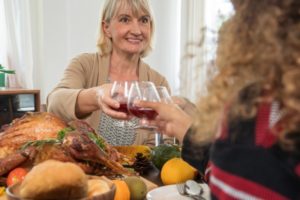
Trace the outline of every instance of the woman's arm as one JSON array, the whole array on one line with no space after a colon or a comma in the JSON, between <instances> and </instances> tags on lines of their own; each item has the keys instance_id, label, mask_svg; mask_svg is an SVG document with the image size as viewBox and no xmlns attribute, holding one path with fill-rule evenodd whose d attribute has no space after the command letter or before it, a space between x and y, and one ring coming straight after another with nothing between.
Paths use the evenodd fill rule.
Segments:
<instances>
[{"instance_id":1,"label":"woman's arm","mask_svg":"<svg viewBox=\"0 0 300 200\"><path fill-rule=\"evenodd\" d=\"M151 121L150 123L158 127L158 131L161 133L165 134L172 137L176 137L179 141L180 142L182 142L184 136L187 131L192 123L192 117L190 116L181 109L175 104L168 104L157 102L140 101L136 103L136 106L150 108L154 109L158 114L158 115L155 120Z\"/></svg>"},{"instance_id":2,"label":"woman's arm","mask_svg":"<svg viewBox=\"0 0 300 200\"><path fill-rule=\"evenodd\" d=\"M93 70L89 69L93 66L93 61L90 57L84 56L79 56L78 58L74 58L69 65L65 71L63 77L54 90L48 95L47 100L47 111L51 112L61 117L67 121L76 119L80 119L84 118L88 116L93 112L100 109L107 114L113 117L122 119L127 118L126 114L114 111L110 108L112 107L116 108L120 105L110 97L110 92L111 84L105 84L98 87L96 82L94 83L95 87L89 83L90 87L91 88L87 88L88 82L92 75Z\"/></svg>"}]
</instances>

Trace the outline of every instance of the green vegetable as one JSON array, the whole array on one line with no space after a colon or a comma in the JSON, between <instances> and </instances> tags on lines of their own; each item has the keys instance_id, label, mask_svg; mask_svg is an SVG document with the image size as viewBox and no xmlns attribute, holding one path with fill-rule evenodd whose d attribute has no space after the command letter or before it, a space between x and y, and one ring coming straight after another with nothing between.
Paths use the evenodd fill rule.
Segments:
<instances>
[{"instance_id":1,"label":"green vegetable","mask_svg":"<svg viewBox=\"0 0 300 200\"><path fill-rule=\"evenodd\" d=\"M57 139L60 141L64 141L63 140L67 133L74 130L74 129L70 127L67 127L59 131L57 135Z\"/></svg>"},{"instance_id":2,"label":"green vegetable","mask_svg":"<svg viewBox=\"0 0 300 200\"><path fill-rule=\"evenodd\" d=\"M179 147L174 145L163 144L153 148L152 152L152 156L151 159L154 165L159 169L161 169L165 162L166 162L170 159L176 157L181 157L181 153Z\"/></svg>"},{"instance_id":3,"label":"green vegetable","mask_svg":"<svg viewBox=\"0 0 300 200\"><path fill-rule=\"evenodd\" d=\"M96 135L93 133L89 132L88 135L88 136L92 141L96 143L99 148L105 151L106 149L105 142L100 136Z\"/></svg>"},{"instance_id":4,"label":"green vegetable","mask_svg":"<svg viewBox=\"0 0 300 200\"><path fill-rule=\"evenodd\" d=\"M66 127L58 132L57 134L57 138L55 139L50 139L40 140L30 141L24 144L21 148L21 150L23 150L30 146L35 146L37 147L42 146L46 144L59 144L63 143L63 140L68 132L73 131L74 129L70 127ZM104 139L103 139L99 136L89 131L88 136L99 148L105 152L106 148Z\"/></svg>"},{"instance_id":5,"label":"green vegetable","mask_svg":"<svg viewBox=\"0 0 300 200\"><path fill-rule=\"evenodd\" d=\"M66 134L74 129L70 127L67 127L61 130L57 133L57 139L49 138L51 139L38 140L30 141L24 144L21 148L21 150L23 150L30 146L34 146L37 147L42 146L46 144L60 144L62 143L64 138Z\"/></svg>"},{"instance_id":6,"label":"green vegetable","mask_svg":"<svg viewBox=\"0 0 300 200\"><path fill-rule=\"evenodd\" d=\"M21 148L21 150L25 150L27 147L32 146L33 146L37 147L42 146L46 144L55 144L62 143L59 140L55 139L46 139L44 140L40 140L30 141L24 144Z\"/></svg>"}]
</instances>

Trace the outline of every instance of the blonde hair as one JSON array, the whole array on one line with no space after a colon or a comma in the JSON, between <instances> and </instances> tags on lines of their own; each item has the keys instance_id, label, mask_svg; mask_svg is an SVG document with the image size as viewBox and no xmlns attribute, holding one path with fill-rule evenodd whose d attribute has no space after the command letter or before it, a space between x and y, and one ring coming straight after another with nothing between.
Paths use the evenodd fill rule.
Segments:
<instances>
[{"instance_id":1,"label":"blonde hair","mask_svg":"<svg viewBox=\"0 0 300 200\"><path fill-rule=\"evenodd\" d=\"M198 104L200 112L196 124L200 138L212 139L216 132L226 105L228 103L234 107L231 111L230 115L231 119L237 118L242 119L249 119L255 116L257 111L257 103L271 99L275 99L281 103L287 113L293 113L286 124L283 134L279 137L279 141L285 149L295 150L295 142L287 141L288 134L292 132L299 135L300 131L300 40L300 4L299 0L261 0L257 1L251 0L232 0L235 9L235 13L228 21L224 23L219 33L219 37L216 63L214 71L217 73L208 84L208 95L201 98ZM272 91L266 100L261 95L260 90ZM247 97L242 91L249 90L249 85L254 85ZM243 101L235 100L243 98Z\"/></svg>"},{"instance_id":2,"label":"blonde hair","mask_svg":"<svg viewBox=\"0 0 300 200\"><path fill-rule=\"evenodd\" d=\"M120 8L128 7L131 8L132 12L136 17L141 12L145 13L150 16L150 25L151 29L150 42L148 47L141 53L141 57L144 57L152 50L153 44L154 24L152 11L148 2L148 0L106 0L103 9L100 22L99 23L99 33L97 41L97 46L100 54L103 55L110 54L112 50L112 42L110 38L106 37L102 27L102 23L103 21L109 23L110 23L111 19L115 16Z\"/></svg>"}]
</instances>

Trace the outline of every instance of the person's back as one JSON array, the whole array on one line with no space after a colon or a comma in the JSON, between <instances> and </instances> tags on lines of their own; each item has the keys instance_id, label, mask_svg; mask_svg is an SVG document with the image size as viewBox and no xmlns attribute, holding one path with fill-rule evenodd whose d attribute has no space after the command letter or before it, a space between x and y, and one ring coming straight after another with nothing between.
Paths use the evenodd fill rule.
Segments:
<instances>
[{"instance_id":1,"label":"person's back","mask_svg":"<svg viewBox=\"0 0 300 200\"><path fill-rule=\"evenodd\" d=\"M277 101L268 102L268 96L262 96L266 91L261 90L257 85L251 85L243 90L237 100L233 102L226 115L227 117L224 121L219 136L212 146L210 154L210 164L208 168L210 170L209 183L213 196L222 199L234 198L235 199L298 199L300 194L299 163L299 157L285 151L280 147L278 138L280 134L282 124L286 120L288 120L288 116L284 116ZM253 108L251 104L257 100L257 98L261 98L261 102L256 104L255 108L257 112L255 116L245 118L242 114L241 109ZM242 98L246 95L248 95L246 100Z\"/></svg>"},{"instance_id":2,"label":"person's back","mask_svg":"<svg viewBox=\"0 0 300 200\"><path fill-rule=\"evenodd\" d=\"M197 105L199 110L195 120L188 117L178 108L157 103L139 102L139 106L155 109L164 123L160 126L164 133L183 141L182 154L183 159L198 169L205 180L209 183L213 199L300 199L300 80L300 0L231 0L235 9L234 15L227 21L223 25L219 32L216 65L209 70L215 72L207 87L207 94L202 95Z\"/></svg>"},{"instance_id":3,"label":"person's back","mask_svg":"<svg viewBox=\"0 0 300 200\"><path fill-rule=\"evenodd\" d=\"M205 117L213 121L207 124L200 117L198 123L198 134L203 134L205 129L214 132L216 136L210 151L210 171L209 182L213 197L220 199L300 199L300 151L299 147L300 129L300 105L299 96L300 64L299 60L300 50L300 2L296 0L262 0L258 1L248 0L232 0L236 12L223 26L220 31L216 64L218 69L218 74L214 78L209 88L209 95L202 105L200 112L205 113ZM218 117L222 112L224 113L222 118L212 119L213 115ZM218 120L222 122L217 132L214 125L219 124ZM208 108L214 108L207 112L203 111Z\"/></svg>"}]
</instances>

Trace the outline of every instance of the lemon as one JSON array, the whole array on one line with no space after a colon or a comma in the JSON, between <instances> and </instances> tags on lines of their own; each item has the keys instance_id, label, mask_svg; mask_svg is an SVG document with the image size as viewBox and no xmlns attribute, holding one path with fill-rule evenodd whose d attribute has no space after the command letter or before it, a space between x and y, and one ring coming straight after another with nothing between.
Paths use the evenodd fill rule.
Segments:
<instances>
[{"instance_id":1,"label":"lemon","mask_svg":"<svg viewBox=\"0 0 300 200\"><path fill-rule=\"evenodd\" d=\"M196 176L197 172L198 171L186 162L180 158L173 158L169 160L163 165L161 172L161 179L164 185L175 184L184 182L190 179L194 179Z\"/></svg>"},{"instance_id":2,"label":"lemon","mask_svg":"<svg viewBox=\"0 0 300 200\"><path fill-rule=\"evenodd\" d=\"M162 144L153 148L152 155L152 161L155 166L160 170L164 164L165 163L172 158L176 157L180 157L181 152L180 151L179 147L175 145L166 144Z\"/></svg>"}]
</instances>

